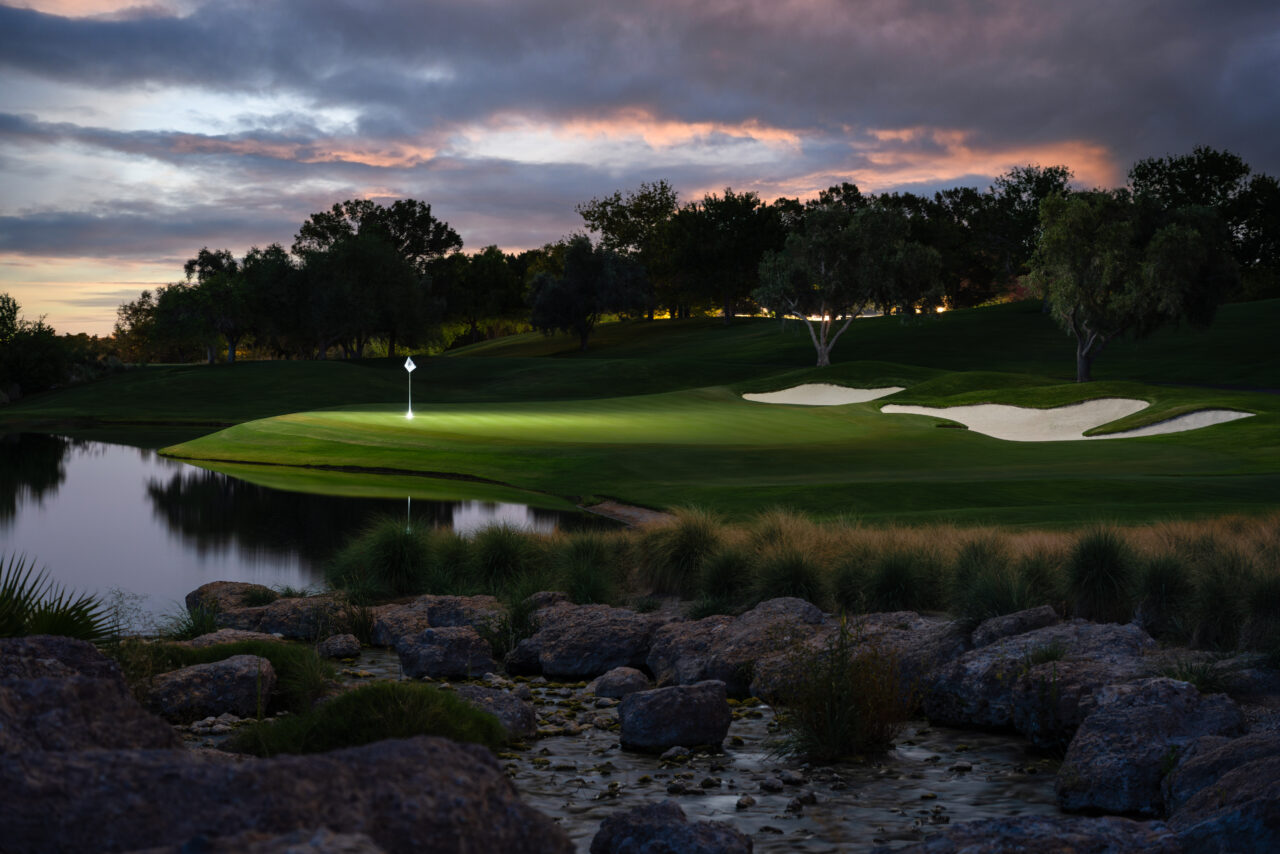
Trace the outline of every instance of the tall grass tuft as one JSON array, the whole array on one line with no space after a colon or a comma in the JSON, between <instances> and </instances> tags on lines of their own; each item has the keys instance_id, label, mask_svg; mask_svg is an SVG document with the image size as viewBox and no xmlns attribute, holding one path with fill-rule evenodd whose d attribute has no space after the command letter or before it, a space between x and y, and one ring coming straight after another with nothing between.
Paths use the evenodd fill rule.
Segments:
<instances>
[{"instance_id":1,"label":"tall grass tuft","mask_svg":"<svg viewBox=\"0 0 1280 854\"><path fill-rule=\"evenodd\" d=\"M638 583L650 593L662 595L673 594L688 597L694 594L705 562L721 548L724 542L723 523L715 514L695 508L682 508L675 511L675 522L645 531L639 540Z\"/></svg>"},{"instance_id":2,"label":"tall grass tuft","mask_svg":"<svg viewBox=\"0 0 1280 854\"><path fill-rule=\"evenodd\" d=\"M750 598L753 583L752 556L744 547L728 545L708 557L704 562L697 583L698 598L708 603L707 607L718 608L714 613L732 613L736 607L745 605Z\"/></svg>"},{"instance_id":3,"label":"tall grass tuft","mask_svg":"<svg viewBox=\"0 0 1280 854\"><path fill-rule=\"evenodd\" d=\"M439 595L453 595L469 593L479 589L476 580L467 578L470 558L470 541L450 528L436 528L427 534L428 552L428 564L424 571L422 589L424 593Z\"/></svg>"},{"instance_id":4,"label":"tall grass tuft","mask_svg":"<svg viewBox=\"0 0 1280 854\"><path fill-rule=\"evenodd\" d=\"M938 582L936 576L931 578L931 571L936 569L926 552L917 547L898 545L892 545L873 559L866 586L867 608L872 611L923 610L935 607L939 604L937 593Z\"/></svg>"},{"instance_id":5,"label":"tall grass tuft","mask_svg":"<svg viewBox=\"0 0 1280 854\"><path fill-rule=\"evenodd\" d=\"M111 609L99 597L89 594L74 594L47 578L44 571L34 572L34 565L28 563L25 555L11 556L0 564L0 637L13 637L37 634L51 634L68 636L100 645L110 641L119 633Z\"/></svg>"},{"instance_id":6,"label":"tall grass tuft","mask_svg":"<svg viewBox=\"0 0 1280 854\"><path fill-rule=\"evenodd\" d=\"M403 596L420 592L431 559L425 532L414 526L407 526L400 518L384 516L372 521L365 529L338 552L327 571L326 579L332 587L346 590L357 599Z\"/></svg>"},{"instance_id":7,"label":"tall grass tuft","mask_svg":"<svg viewBox=\"0 0 1280 854\"><path fill-rule=\"evenodd\" d=\"M262 756L324 752L394 738L406 738L422 735L442 736L453 740L481 744L492 749L498 749L505 741L505 730L495 717L479 710L452 693L425 684L410 682L383 682L364 686L347 692L302 714L262 722L240 729L228 743L232 750Z\"/></svg>"},{"instance_id":8,"label":"tall grass tuft","mask_svg":"<svg viewBox=\"0 0 1280 854\"><path fill-rule=\"evenodd\" d=\"M1143 567L1137 582L1137 615L1142 626L1151 636L1164 641L1182 643L1191 639L1192 602L1195 592L1191 568L1175 553L1164 553L1150 558Z\"/></svg>"},{"instance_id":9,"label":"tall grass tuft","mask_svg":"<svg viewBox=\"0 0 1280 854\"><path fill-rule=\"evenodd\" d=\"M556 562L557 585L575 604L602 604L616 602L620 596L619 568L614 539L600 532L582 532L568 536L559 551Z\"/></svg>"},{"instance_id":10,"label":"tall grass tuft","mask_svg":"<svg viewBox=\"0 0 1280 854\"><path fill-rule=\"evenodd\" d=\"M895 654L878 646L863 642L855 625L844 618L824 648L816 653L800 646L789 655L788 670L794 676L779 696L781 737L772 748L777 755L814 762L827 762L889 748L914 710L916 699L914 687L906 681Z\"/></svg>"},{"instance_id":11,"label":"tall grass tuft","mask_svg":"<svg viewBox=\"0 0 1280 854\"><path fill-rule=\"evenodd\" d=\"M1272 655L1280 652L1280 574L1257 572L1249 581L1245 599L1247 615L1241 633L1240 645L1247 649Z\"/></svg>"},{"instance_id":12,"label":"tall grass tuft","mask_svg":"<svg viewBox=\"0 0 1280 854\"><path fill-rule=\"evenodd\" d=\"M1240 630L1246 617L1244 598L1253 574L1253 566L1245 555L1234 549L1215 549L1213 553L1202 553L1193 581L1194 587L1192 598L1192 645L1203 649L1228 650L1235 648L1240 639Z\"/></svg>"},{"instance_id":13,"label":"tall grass tuft","mask_svg":"<svg viewBox=\"0 0 1280 854\"><path fill-rule=\"evenodd\" d=\"M1067 594L1072 612L1077 616L1101 622L1126 623L1133 615L1132 595L1138 568L1137 556L1132 548L1113 527L1097 527L1086 532L1078 539L1067 560L1066 569Z\"/></svg>"},{"instance_id":14,"label":"tall grass tuft","mask_svg":"<svg viewBox=\"0 0 1280 854\"><path fill-rule=\"evenodd\" d=\"M546 569L546 551L541 536L506 524L499 524L486 527L476 532L470 543L470 571L472 579L484 592L499 593L510 581L529 575L541 575Z\"/></svg>"},{"instance_id":15,"label":"tall grass tuft","mask_svg":"<svg viewBox=\"0 0 1280 854\"><path fill-rule=\"evenodd\" d=\"M218 611L216 606L201 604L192 609L183 607L161 619L159 633L162 638L174 641L190 640L217 631L219 627L217 621Z\"/></svg>"},{"instance_id":16,"label":"tall grass tuft","mask_svg":"<svg viewBox=\"0 0 1280 854\"><path fill-rule=\"evenodd\" d=\"M831 588L834 605L843 614L853 614L864 613L867 609L869 595L868 590L870 573L868 566L870 558L863 550L848 554L836 564L831 576Z\"/></svg>"},{"instance_id":17,"label":"tall grass tuft","mask_svg":"<svg viewBox=\"0 0 1280 854\"><path fill-rule=\"evenodd\" d=\"M828 604L829 596L825 577L820 567L806 551L790 544L765 548L757 558L755 570L754 597L757 601L781 597L796 597L824 607Z\"/></svg>"}]
</instances>

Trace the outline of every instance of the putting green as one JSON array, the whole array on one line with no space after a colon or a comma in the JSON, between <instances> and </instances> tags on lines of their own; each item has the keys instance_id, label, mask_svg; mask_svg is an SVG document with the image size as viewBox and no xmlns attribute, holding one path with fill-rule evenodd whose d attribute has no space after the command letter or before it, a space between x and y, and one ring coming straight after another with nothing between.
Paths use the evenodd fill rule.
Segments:
<instances>
[{"instance_id":1,"label":"putting green","mask_svg":"<svg viewBox=\"0 0 1280 854\"><path fill-rule=\"evenodd\" d=\"M868 518L1065 524L1093 518L1145 519L1274 508L1280 485L1280 400L1264 395L1124 385L1128 395L1153 401L1140 415L1154 423L1181 409L1217 404L1259 413L1255 419L1184 433L1112 442L1009 443L962 429L939 429L935 418L881 415L878 402L818 407L752 404L728 387L590 400L441 405L418 405L411 421L400 406L364 406L299 413L245 423L165 450L168 454L198 461L228 461L478 477L571 500L583 495L607 496L658 508L696 502L738 517L772 504L783 504L821 516L853 514ZM1064 398L1085 399L1110 390L1013 382L985 394L1025 405L1057 405ZM952 397L915 396L912 401L942 405L983 395L968 384Z\"/></svg>"}]
</instances>

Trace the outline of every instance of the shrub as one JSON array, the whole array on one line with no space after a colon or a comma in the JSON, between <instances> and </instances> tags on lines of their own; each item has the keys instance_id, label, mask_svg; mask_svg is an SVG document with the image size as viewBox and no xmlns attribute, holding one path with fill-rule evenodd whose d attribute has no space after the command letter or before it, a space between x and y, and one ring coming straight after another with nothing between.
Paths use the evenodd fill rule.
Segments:
<instances>
[{"instance_id":1,"label":"shrub","mask_svg":"<svg viewBox=\"0 0 1280 854\"><path fill-rule=\"evenodd\" d=\"M99 644L109 641L119 632L110 609L96 596L89 594L76 595L47 578L43 570L33 575L34 564L28 564L26 556L12 556L0 563L0 637L13 637L37 634L63 635Z\"/></svg>"},{"instance_id":2,"label":"shrub","mask_svg":"<svg viewBox=\"0 0 1280 854\"><path fill-rule=\"evenodd\" d=\"M1191 569L1174 554L1163 554L1150 559L1142 569L1137 585L1138 613L1143 628L1154 637L1167 641L1182 642L1190 638L1190 616L1194 588Z\"/></svg>"},{"instance_id":3,"label":"shrub","mask_svg":"<svg viewBox=\"0 0 1280 854\"><path fill-rule=\"evenodd\" d=\"M427 535L428 549L428 562L422 583L422 592L437 595L457 595L475 592L481 587L479 579L466 577L470 561L470 541L448 527L431 530Z\"/></svg>"},{"instance_id":4,"label":"shrub","mask_svg":"<svg viewBox=\"0 0 1280 854\"><path fill-rule=\"evenodd\" d=\"M540 536L506 524L499 524L486 527L476 532L470 544L470 567L473 580L486 592L499 593L511 580L531 575L540 575L545 568L544 547Z\"/></svg>"},{"instance_id":5,"label":"shrub","mask_svg":"<svg viewBox=\"0 0 1280 854\"><path fill-rule=\"evenodd\" d=\"M874 558L866 585L867 608L872 611L916 610L927 609L937 604L936 590L937 584L936 578L929 577L931 567L928 555L921 549L890 545L884 552Z\"/></svg>"},{"instance_id":6,"label":"shrub","mask_svg":"<svg viewBox=\"0 0 1280 854\"><path fill-rule=\"evenodd\" d=\"M1137 572L1137 558L1127 543L1113 528L1099 527L1085 533L1077 541L1068 558L1066 568L1067 593L1071 609L1076 616L1101 622L1127 623L1133 615L1132 592Z\"/></svg>"},{"instance_id":7,"label":"shrub","mask_svg":"<svg viewBox=\"0 0 1280 854\"><path fill-rule=\"evenodd\" d=\"M425 684L410 682L383 682L364 686L347 692L304 713L262 722L240 729L229 742L231 750L261 756L314 753L366 744L386 739L429 735L480 744L496 750L505 741L505 730L495 717L475 708L452 693Z\"/></svg>"},{"instance_id":8,"label":"shrub","mask_svg":"<svg viewBox=\"0 0 1280 854\"><path fill-rule=\"evenodd\" d=\"M1009 566L1010 560L1003 543L989 535L965 542L958 551L951 567L948 596L952 603L952 611L963 610L955 604L963 600L969 591L970 584L981 575L1004 569Z\"/></svg>"},{"instance_id":9,"label":"shrub","mask_svg":"<svg viewBox=\"0 0 1280 854\"><path fill-rule=\"evenodd\" d=\"M795 547L783 545L767 549L758 557L755 571L754 598L758 601L780 597L796 597L822 606L826 604L828 598L826 580L821 569L807 553Z\"/></svg>"},{"instance_id":10,"label":"shrub","mask_svg":"<svg viewBox=\"0 0 1280 854\"><path fill-rule=\"evenodd\" d=\"M682 508L675 512L676 519L672 523L647 530L641 537L639 544L639 582L648 592L662 595L673 594L687 597L693 595L705 562L723 546L723 535L720 519L712 513L692 508Z\"/></svg>"},{"instance_id":11,"label":"shrub","mask_svg":"<svg viewBox=\"0 0 1280 854\"><path fill-rule=\"evenodd\" d=\"M864 613L867 609L869 577L867 565L869 560L865 554L859 553L847 556L835 566L831 579L832 595L836 608L843 613L851 614Z\"/></svg>"},{"instance_id":12,"label":"shrub","mask_svg":"<svg viewBox=\"0 0 1280 854\"><path fill-rule=\"evenodd\" d=\"M326 574L330 586L346 590L357 601L369 601L374 598L401 596L420 592L429 567L430 558L425 532L415 527L407 527L402 519L384 516L375 519L359 534L345 545L334 558Z\"/></svg>"},{"instance_id":13,"label":"shrub","mask_svg":"<svg viewBox=\"0 0 1280 854\"><path fill-rule=\"evenodd\" d=\"M905 681L895 654L881 647L862 642L856 627L844 618L824 648L816 654L800 645L789 656L788 669L795 677L779 696L783 709L778 718L782 737L772 746L776 755L809 761L828 762L867 752L881 751L889 748L916 707L915 687Z\"/></svg>"},{"instance_id":14,"label":"shrub","mask_svg":"<svg viewBox=\"0 0 1280 854\"><path fill-rule=\"evenodd\" d=\"M611 603L618 599L618 565L612 539L600 532L586 532L571 535L564 544L558 556L557 565L558 585L575 604Z\"/></svg>"},{"instance_id":15,"label":"shrub","mask_svg":"<svg viewBox=\"0 0 1280 854\"><path fill-rule=\"evenodd\" d=\"M980 570L970 578L965 587L952 594L952 613L965 624L972 627L988 619L1023 610L1043 603L1037 601L1026 578L1006 563L992 565Z\"/></svg>"},{"instance_id":16,"label":"shrub","mask_svg":"<svg viewBox=\"0 0 1280 854\"><path fill-rule=\"evenodd\" d=\"M1213 563L1200 566L1195 573L1192 600L1192 640L1194 646L1205 649L1230 650L1239 642L1240 630L1246 619L1246 611L1243 600L1252 574L1252 568L1246 557L1236 550L1225 550L1214 555Z\"/></svg>"},{"instance_id":17,"label":"shrub","mask_svg":"<svg viewBox=\"0 0 1280 854\"><path fill-rule=\"evenodd\" d=\"M1047 547L1035 547L1020 555L1015 563L1015 571L1027 588L1032 607L1043 604L1051 604L1060 614L1064 611L1061 573L1062 565L1061 555Z\"/></svg>"},{"instance_id":18,"label":"shrub","mask_svg":"<svg viewBox=\"0 0 1280 854\"><path fill-rule=\"evenodd\" d=\"M822 532L809 518L786 508L774 507L758 513L748 524L750 547L757 551L763 551L782 546L788 546L801 549L812 549L822 537Z\"/></svg>"},{"instance_id":19,"label":"shrub","mask_svg":"<svg viewBox=\"0 0 1280 854\"><path fill-rule=\"evenodd\" d=\"M696 588L699 598L719 603L716 607L733 608L736 604L745 603L749 597L753 580L751 567L752 557L743 547L727 546L707 557L703 564ZM715 613L728 613L728 611L718 611Z\"/></svg>"}]
</instances>

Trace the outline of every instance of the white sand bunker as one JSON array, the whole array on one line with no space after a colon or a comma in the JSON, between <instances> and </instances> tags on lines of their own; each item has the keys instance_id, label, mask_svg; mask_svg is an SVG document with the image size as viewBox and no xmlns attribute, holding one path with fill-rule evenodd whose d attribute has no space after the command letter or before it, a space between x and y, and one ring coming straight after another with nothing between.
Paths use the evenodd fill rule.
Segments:
<instances>
[{"instance_id":1,"label":"white sand bunker","mask_svg":"<svg viewBox=\"0 0 1280 854\"><path fill-rule=\"evenodd\" d=\"M775 392L759 394L744 394L743 398L750 401L763 403L817 406L831 406L866 402L890 395L903 390L903 387L889 387L870 389L860 389L822 383L820 384L806 384Z\"/></svg>"},{"instance_id":2,"label":"white sand bunker","mask_svg":"<svg viewBox=\"0 0 1280 854\"><path fill-rule=\"evenodd\" d=\"M1132 430L1102 435L1084 436L1084 432L1138 412L1148 406L1148 402L1129 399L1106 398L1050 409L1038 409L995 404L989 404L936 408L890 404L880 408L883 413L917 414L943 418L964 424L970 429L995 438L1011 441L1036 442L1126 438L1181 432L1250 417L1251 413L1228 410L1201 410Z\"/></svg>"}]
</instances>

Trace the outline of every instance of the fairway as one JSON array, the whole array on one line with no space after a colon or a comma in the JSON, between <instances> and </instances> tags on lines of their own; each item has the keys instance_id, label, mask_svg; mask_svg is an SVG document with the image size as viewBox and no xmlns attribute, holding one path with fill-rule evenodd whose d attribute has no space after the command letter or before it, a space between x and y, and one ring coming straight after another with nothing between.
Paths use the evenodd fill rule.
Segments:
<instances>
[{"instance_id":1,"label":"fairway","mask_svg":"<svg viewBox=\"0 0 1280 854\"><path fill-rule=\"evenodd\" d=\"M165 453L196 461L233 461L476 477L577 502L595 495L658 508L696 503L738 518L777 503L821 517L854 516L870 520L992 522L1015 524L1067 524L1090 520L1142 520L1272 508L1280 491L1279 401L1269 395L1118 384L1064 387L1012 376L980 375L994 387L984 392L968 387L980 380L963 375L942 375L873 402L817 407L749 402L729 386L591 400L419 405L410 421L401 406L361 406L293 414L250 422L167 449ZM1133 427L1210 405L1258 413L1245 421L1176 434L1101 442L1011 443L963 429L948 429L945 419L879 413L880 406L900 398L946 406L982 395L1047 406L1108 395L1114 385L1153 404L1122 422ZM944 385L965 390L945 397L922 395L920 390Z\"/></svg>"}]
</instances>

